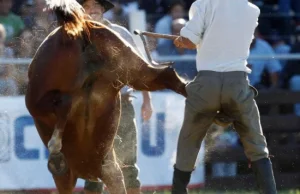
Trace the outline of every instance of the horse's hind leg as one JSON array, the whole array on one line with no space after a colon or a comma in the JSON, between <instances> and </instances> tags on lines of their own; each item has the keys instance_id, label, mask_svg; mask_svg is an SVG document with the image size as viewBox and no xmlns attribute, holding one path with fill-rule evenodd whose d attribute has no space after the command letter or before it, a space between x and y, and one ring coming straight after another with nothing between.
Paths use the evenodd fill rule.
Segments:
<instances>
[{"instance_id":1,"label":"horse's hind leg","mask_svg":"<svg viewBox=\"0 0 300 194\"><path fill-rule=\"evenodd\" d=\"M62 176L53 176L57 189L59 193L60 194L72 194L77 181L77 177L72 173L73 172L69 170Z\"/></svg>"},{"instance_id":2,"label":"horse's hind leg","mask_svg":"<svg viewBox=\"0 0 300 194\"><path fill-rule=\"evenodd\" d=\"M163 87L163 89L169 89L177 93L186 97L187 95L185 87L186 85L186 81L181 78L176 72L174 68L170 67L168 67L163 69L163 71L159 73L158 77L154 80L153 79L152 84L157 85L162 85ZM152 83L148 84L151 85L151 84Z\"/></svg>"},{"instance_id":3,"label":"horse's hind leg","mask_svg":"<svg viewBox=\"0 0 300 194\"><path fill-rule=\"evenodd\" d=\"M117 163L115 153L113 149L110 150L108 154L103 163L102 168L101 179L107 187L108 190L110 194L126 194L126 192L124 180L123 175L121 169Z\"/></svg>"},{"instance_id":4,"label":"horse's hind leg","mask_svg":"<svg viewBox=\"0 0 300 194\"><path fill-rule=\"evenodd\" d=\"M177 93L186 97L187 95L185 88L186 84L186 81L181 78L172 67L166 67L164 68L152 69L152 71L148 71L148 72L144 70L144 72L143 76L148 77L155 77L154 79L140 80L135 81L130 83L130 84L133 88L137 90L154 91L160 90L169 89Z\"/></svg>"},{"instance_id":5,"label":"horse's hind leg","mask_svg":"<svg viewBox=\"0 0 300 194\"><path fill-rule=\"evenodd\" d=\"M59 135L58 132L57 128L54 129L45 124L44 122L35 118L34 119L35 125L42 140L45 145L48 143L48 148L50 151L50 155L48 161L48 168L50 172L54 175L62 175L67 172L67 165L66 161L64 157L60 151L62 145L61 144L61 131Z\"/></svg>"},{"instance_id":6,"label":"horse's hind leg","mask_svg":"<svg viewBox=\"0 0 300 194\"><path fill-rule=\"evenodd\" d=\"M56 100L55 107L54 106L56 117L57 115L57 121L55 126L54 131L49 142L48 143L48 147L50 154L48 163L48 167L50 171L53 175L62 175L66 173L67 169L68 169L66 160L63 154L60 152L62 148L62 138L63 134L66 124L69 112L71 108L71 97L67 95L65 95L59 94Z\"/></svg>"}]
</instances>

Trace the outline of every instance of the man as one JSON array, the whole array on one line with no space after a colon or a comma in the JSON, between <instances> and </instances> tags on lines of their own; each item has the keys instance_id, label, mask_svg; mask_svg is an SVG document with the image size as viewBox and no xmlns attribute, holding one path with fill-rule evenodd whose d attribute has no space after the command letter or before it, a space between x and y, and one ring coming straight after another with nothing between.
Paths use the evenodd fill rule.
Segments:
<instances>
[{"instance_id":1,"label":"man","mask_svg":"<svg viewBox=\"0 0 300 194\"><path fill-rule=\"evenodd\" d=\"M266 141L263 134L259 118L259 112L254 98L255 94L254 88L250 87L247 75L251 71L247 66L247 59L249 55L249 48L253 38L254 31L258 24L259 8L246 0L197 0L192 4L189 14L190 20L181 31L180 36L173 42L177 47L193 49L197 48L197 67L198 73L195 79L186 86L188 96L186 100L184 120L179 137L178 143L176 163L174 167L172 194L183 194L187 193L187 186L189 182L202 141L206 134L207 130L212 123L215 117L219 111L233 119L233 124L240 137L244 147L246 156L250 161L259 187L260 193L267 194L273 194L277 193L273 172Z\"/></svg>"},{"instance_id":2,"label":"man","mask_svg":"<svg viewBox=\"0 0 300 194\"><path fill-rule=\"evenodd\" d=\"M12 72L14 67L10 64L1 64L0 75L0 96L14 96L18 95L19 91L18 85L13 77ZM4 27L1 23L0 25L0 58L13 58L14 56L13 50L10 48L5 46L6 32Z\"/></svg>"},{"instance_id":3,"label":"man","mask_svg":"<svg viewBox=\"0 0 300 194\"><path fill-rule=\"evenodd\" d=\"M118 131L118 135L120 138L120 140L116 139L114 143L114 147L116 154L124 175L126 189L128 194L136 194L140 193L140 182L138 179L138 169L136 165L137 155L136 144L137 142L134 109L130 99L132 89L126 86L121 91L122 94L121 99L121 103L122 109L120 123ZM119 25L113 24L103 18L103 14L114 6L110 1L106 0L84 0L82 4L87 14L92 17L93 20L98 21L103 23L118 33L134 47L139 51L133 40L132 36L129 31ZM143 96L142 115L144 120L149 120L151 116L152 112L152 107L150 99L150 93L143 90ZM101 193L103 189L103 184L99 182L92 182L86 181L84 189L86 194L92 194ZM141 57L143 55L140 53Z\"/></svg>"},{"instance_id":4,"label":"man","mask_svg":"<svg viewBox=\"0 0 300 194\"><path fill-rule=\"evenodd\" d=\"M285 89L289 89L293 91L300 91L300 70L299 61L295 60L289 60L286 65L283 69L282 78L283 86ZM300 52L300 27L297 27L296 31L295 32L295 38L296 40L290 51L291 54L295 54ZM300 104L298 103L294 105L294 111L297 116L300 116Z\"/></svg>"},{"instance_id":5,"label":"man","mask_svg":"<svg viewBox=\"0 0 300 194\"><path fill-rule=\"evenodd\" d=\"M268 87L262 82L267 81L271 82L270 83L270 89L274 89L279 88L279 75L282 69L279 60L272 58L268 59L258 59L248 60L248 66L251 70L251 75L250 73L249 78L250 84L259 89L264 89ZM262 55L266 55L273 56L276 54L275 53L272 47L269 43L262 39L258 37L256 33L255 32L255 36L251 44L250 49L250 55L248 56ZM262 80L263 76L264 70L266 70L270 76L270 80Z\"/></svg>"},{"instance_id":6,"label":"man","mask_svg":"<svg viewBox=\"0 0 300 194\"><path fill-rule=\"evenodd\" d=\"M46 1L44 0L36 0L33 2L27 1L27 3L22 6L22 10L30 9L31 12L30 12L26 18L27 22L27 26L26 27L20 36L21 42L19 54L19 57L24 58L29 58L33 57L36 52L38 48L50 32L56 28L57 26L55 19L53 14L49 13L49 11L47 11L43 10L46 5Z\"/></svg>"},{"instance_id":7,"label":"man","mask_svg":"<svg viewBox=\"0 0 300 194\"><path fill-rule=\"evenodd\" d=\"M19 36L25 27L23 22L21 18L13 13L11 12L12 4L12 0L0 0L0 24L3 24L6 30L6 44L13 47L16 41L12 39L15 38Z\"/></svg>"}]
</instances>

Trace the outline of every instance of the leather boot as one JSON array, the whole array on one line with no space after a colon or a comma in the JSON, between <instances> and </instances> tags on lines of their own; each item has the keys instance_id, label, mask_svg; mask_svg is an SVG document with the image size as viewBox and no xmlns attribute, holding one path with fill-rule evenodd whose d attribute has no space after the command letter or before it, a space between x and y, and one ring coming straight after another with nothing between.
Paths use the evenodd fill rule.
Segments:
<instances>
[{"instance_id":1,"label":"leather boot","mask_svg":"<svg viewBox=\"0 0 300 194\"><path fill-rule=\"evenodd\" d=\"M190 181L191 175L192 172L185 172L180 170L175 167L174 168L173 178L172 189L172 194L187 194L188 192L187 187Z\"/></svg>"},{"instance_id":2,"label":"leather boot","mask_svg":"<svg viewBox=\"0 0 300 194\"><path fill-rule=\"evenodd\" d=\"M277 194L276 187L276 185L273 173L272 164L269 158L264 158L257 161L251 162L251 165L254 172L257 183L259 189L259 193L262 194Z\"/></svg>"}]
</instances>

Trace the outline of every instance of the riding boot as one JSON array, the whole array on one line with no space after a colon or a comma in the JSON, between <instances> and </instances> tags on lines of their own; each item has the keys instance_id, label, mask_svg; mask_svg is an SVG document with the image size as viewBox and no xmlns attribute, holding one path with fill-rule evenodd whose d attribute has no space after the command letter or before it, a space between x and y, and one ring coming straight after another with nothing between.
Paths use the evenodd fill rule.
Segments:
<instances>
[{"instance_id":1,"label":"riding boot","mask_svg":"<svg viewBox=\"0 0 300 194\"><path fill-rule=\"evenodd\" d=\"M185 172L180 170L175 167L174 168L173 178L172 189L172 194L188 194L187 187L190 181L191 175L192 172Z\"/></svg>"},{"instance_id":2,"label":"riding boot","mask_svg":"<svg viewBox=\"0 0 300 194\"><path fill-rule=\"evenodd\" d=\"M251 162L251 165L254 172L257 183L259 189L259 193L262 194L277 194L275 181L272 168L272 164L269 158L264 158L257 161Z\"/></svg>"}]
</instances>

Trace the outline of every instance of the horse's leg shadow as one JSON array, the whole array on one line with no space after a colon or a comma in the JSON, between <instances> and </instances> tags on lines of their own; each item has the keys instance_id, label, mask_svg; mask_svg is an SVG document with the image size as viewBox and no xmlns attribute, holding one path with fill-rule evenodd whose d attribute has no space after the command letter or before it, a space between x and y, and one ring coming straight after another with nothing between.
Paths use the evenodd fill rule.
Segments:
<instances>
[{"instance_id":1,"label":"horse's leg shadow","mask_svg":"<svg viewBox=\"0 0 300 194\"><path fill-rule=\"evenodd\" d=\"M102 170L100 178L104 183L107 187L108 190L110 194L125 194L127 193L125 187L124 178L121 169L118 164L116 158L115 153L113 149L110 150L102 165Z\"/></svg>"}]
</instances>

